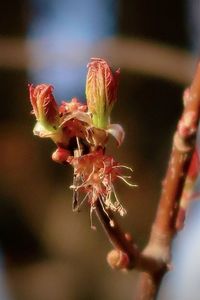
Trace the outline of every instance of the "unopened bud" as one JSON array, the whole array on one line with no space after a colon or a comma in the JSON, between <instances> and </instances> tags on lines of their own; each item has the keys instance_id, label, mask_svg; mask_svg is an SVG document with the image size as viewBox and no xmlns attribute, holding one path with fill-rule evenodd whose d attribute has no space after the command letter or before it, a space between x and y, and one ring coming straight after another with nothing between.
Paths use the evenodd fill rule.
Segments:
<instances>
[{"instance_id":1,"label":"unopened bud","mask_svg":"<svg viewBox=\"0 0 200 300\"><path fill-rule=\"evenodd\" d=\"M52 155L52 160L58 163L62 163L61 164L67 161L68 156L69 158L70 152L67 150L62 148L58 148Z\"/></svg>"},{"instance_id":2,"label":"unopened bud","mask_svg":"<svg viewBox=\"0 0 200 300\"><path fill-rule=\"evenodd\" d=\"M126 269L128 267L129 263L129 258L127 254L117 249L114 249L110 251L107 256L107 261L111 268L116 269Z\"/></svg>"},{"instance_id":3,"label":"unopened bud","mask_svg":"<svg viewBox=\"0 0 200 300\"><path fill-rule=\"evenodd\" d=\"M87 101L88 109L92 114L93 125L98 128L106 128L109 123L110 114L114 104L117 99L117 90L119 73L120 73L119 69L113 73L105 60L98 58L93 58L92 61L88 65L88 71L86 83L86 97Z\"/></svg>"},{"instance_id":4,"label":"unopened bud","mask_svg":"<svg viewBox=\"0 0 200 300\"><path fill-rule=\"evenodd\" d=\"M40 124L42 127L51 132L51 131L55 131L55 130L58 125L59 116L58 107L56 102L52 93L53 89L54 88L50 85L46 84L41 84L34 87L33 85L29 85L29 89L30 99L33 109L33 113L35 114L37 120Z\"/></svg>"}]
</instances>

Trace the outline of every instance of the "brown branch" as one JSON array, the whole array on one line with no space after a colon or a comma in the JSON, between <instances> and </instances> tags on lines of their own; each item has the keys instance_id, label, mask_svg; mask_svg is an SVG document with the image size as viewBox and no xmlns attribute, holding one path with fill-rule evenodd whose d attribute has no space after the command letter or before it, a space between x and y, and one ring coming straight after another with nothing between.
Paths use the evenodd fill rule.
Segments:
<instances>
[{"instance_id":1,"label":"brown branch","mask_svg":"<svg viewBox=\"0 0 200 300\"><path fill-rule=\"evenodd\" d=\"M177 212L179 208L179 202L183 191L184 185L194 148L194 144L196 139L197 128L199 120L200 108L200 65L198 65L197 70L192 85L184 94L184 105L185 105L182 116L178 124L174 137L172 151L166 176L163 182L161 197L159 203L155 220L153 224L149 242L143 253L159 261L163 261L166 265L166 269L170 262L170 254L172 238L176 232L176 226ZM138 299L148 300L153 299L160 285L161 280L165 272L160 272L160 274L155 278L155 274L149 273L142 273L138 294Z\"/></svg>"},{"instance_id":2,"label":"brown branch","mask_svg":"<svg viewBox=\"0 0 200 300\"><path fill-rule=\"evenodd\" d=\"M199 157L197 149L195 149L192 156L190 164L185 182L183 191L180 200L179 208L176 220L176 231L181 230L184 226L186 212L192 199L196 197L197 195L198 194L194 194L194 188L197 177L198 177L200 164Z\"/></svg>"},{"instance_id":3,"label":"brown branch","mask_svg":"<svg viewBox=\"0 0 200 300\"><path fill-rule=\"evenodd\" d=\"M138 270L146 271L156 275L158 273L162 272L166 267L162 261L158 261L154 259L154 258L140 252L137 246L133 241L129 234L123 232L116 220L114 218L113 214L108 210L106 215L99 201L97 201L95 207L95 212L109 240L114 248L108 255L108 261L111 267L121 269L125 268L130 269L134 268Z\"/></svg>"},{"instance_id":4,"label":"brown branch","mask_svg":"<svg viewBox=\"0 0 200 300\"><path fill-rule=\"evenodd\" d=\"M152 231L151 240L157 239L162 237L162 244L165 238L166 243L170 243L170 240L175 232L175 224L179 202L183 189L183 188L194 149L194 145L196 138L197 129L199 120L200 106L200 65L199 65L193 82L190 89L186 90L184 97L184 110L176 130L173 141L173 145L168 168L163 184L161 196L158 207L157 212Z\"/></svg>"},{"instance_id":5,"label":"brown branch","mask_svg":"<svg viewBox=\"0 0 200 300\"><path fill-rule=\"evenodd\" d=\"M107 236L110 242L114 248L126 254L128 259L127 264L128 264L128 268L132 268L135 265L138 258L139 252L136 245L133 244L132 239L129 239L119 226L113 215L109 210L108 212L109 216L104 212L102 207L99 201L97 201L95 207L95 212Z\"/></svg>"}]
</instances>

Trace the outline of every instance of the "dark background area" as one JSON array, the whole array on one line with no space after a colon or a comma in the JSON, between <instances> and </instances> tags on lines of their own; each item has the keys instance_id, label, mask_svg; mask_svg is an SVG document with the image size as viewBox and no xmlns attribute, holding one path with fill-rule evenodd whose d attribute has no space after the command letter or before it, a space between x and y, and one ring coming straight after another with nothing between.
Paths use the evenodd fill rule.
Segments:
<instances>
[{"instance_id":1,"label":"dark background area","mask_svg":"<svg viewBox=\"0 0 200 300\"><path fill-rule=\"evenodd\" d=\"M55 147L47 140L41 140L31 134L35 120L30 114L31 108L28 97L27 84L29 80L26 69L5 67L0 65L0 93L1 97L0 126L1 153L0 158L1 169L0 178L0 240L2 257L7 284L12 299L27 300L58 300L67 299L71 300L110 299L130 299L130 288L133 289L132 276L110 271L106 264L105 257L110 247L99 225L96 233L91 230L87 207L78 215L71 212L71 193L68 188L71 182L72 170L55 164L51 160L51 153ZM134 168L133 180L140 186L133 190L121 184L118 188L121 200L128 211L128 215L122 221L123 227L132 232L140 247L144 246L148 236L159 196L161 181L165 171L171 144L172 135L182 108L182 93L185 85L169 79L160 78L135 71L122 70L119 93L119 100L113 112L113 119L123 125L126 132L125 143L116 155L117 159ZM134 38L161 43L165 47L172 46L180 50L189 51L189 34L186 5L184 1L155 1L134 0L134 1L119 1L118 36ZM32 12L28 1L7 1L0 3L0 39L25 39ZM113 292L113 281L117 287Z\"/></svg>"}]
</instances>

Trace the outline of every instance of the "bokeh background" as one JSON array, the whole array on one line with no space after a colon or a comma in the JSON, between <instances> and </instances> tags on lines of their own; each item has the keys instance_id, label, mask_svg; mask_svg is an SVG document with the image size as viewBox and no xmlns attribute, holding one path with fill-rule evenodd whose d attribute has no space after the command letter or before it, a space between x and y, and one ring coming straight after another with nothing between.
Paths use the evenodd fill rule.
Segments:
<instances>
[{"instance_id":1,"label":"bokeh background","mask_svg":"<svg viewBox=\"0 0 200 300\"><path fill-rule=\"evenodd\" d=\"M0 259L0 300L108 300L134 299L134 291L138 276L136 272L124 273L112 271L107 265L105 258L110 246L95 218L96 231L91 230L88 207L84 207L79 215L72 213L71 206L72 195L69 186L72 181L72 170L51 162L51 154L55 147L50 141L37 138L31 135L35 120L30 114L31 108L28 97L27 83L50 83L54 85L57 101L68 100L75 95L84 101L85 97L84 93L86 66L91 56L105 58L114 68L121 67L121 76L118 101L113 112L112 121L121 123L126 131L125 143L114 156L120 161L134 168L133 178L139 187L133 190L122 184L117 186L118 193L123 204L128 210L128 215L120 221L123 227L133 234L141 248L145 245L155 213L160 191L161 181L164 175L170 151L172 135L182 108L182 92L191 80L199 54L200 44L200 0L181 1L109 0L14 0L7 0L0 3L0 93L1 97L0 124ZM188 215L186 226L175 241L173 255L173 269L166 277L160 291L158 298L164 300L197 300L200 289L200 238L200 204L196 200Z\"/></svg>"}]
</instances>

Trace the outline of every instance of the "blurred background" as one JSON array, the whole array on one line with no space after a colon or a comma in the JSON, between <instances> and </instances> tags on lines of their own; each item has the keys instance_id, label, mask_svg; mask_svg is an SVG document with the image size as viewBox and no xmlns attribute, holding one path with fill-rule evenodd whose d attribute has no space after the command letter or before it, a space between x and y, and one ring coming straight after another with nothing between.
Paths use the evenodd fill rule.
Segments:
<instances>
[{"instance_id":1,"label":"blurred background","mask_svg":"<svg viewBox=\"0 0 200 300\"><path fill-rule=\"evenodd\" d=\"M133 179L140 187L132 189L122 184L117 186L118 193L123 204L128 210L128 215L120 221L123 227L134 235L140 247L145 246L150 230L150 226L155 214L162 179L164 175L170 151L172 135L182 108L182 94L185 86L190 83L199 54L200 46L200 0L177 1L111 0L14 0L9 0L1 2L0 17L0 93L1 97L0 126L1 153L0 158L0 300L67 300L134 299L134 291L138 276L137 272L124 273L111 271L107 265L105 258L110 246L96 219L97 231L90 230L89 210L85 206L79 214L71 212L72 193L68 188L72 181L72 170L51 162L51 154L55 147L50 141L33 136L32 131L35 120L30 114L31 108L28 97L27 84L49 83L54 85L57 101L68 100L75 96L84 101L85 97L84 93L86 66L91 57L103 57L115 68L121 67L121 76L118 101L113 112L113 122L121 123L126 131L125 143L115 155L117 160L134 168ZM160 300L198 299L200 271L200 244L198 236L200 228L200 206L197 200L189 212L187 224L174 243L173 262L174 270L167 275L158 296Z\"/></svg>"}]
</instances>

